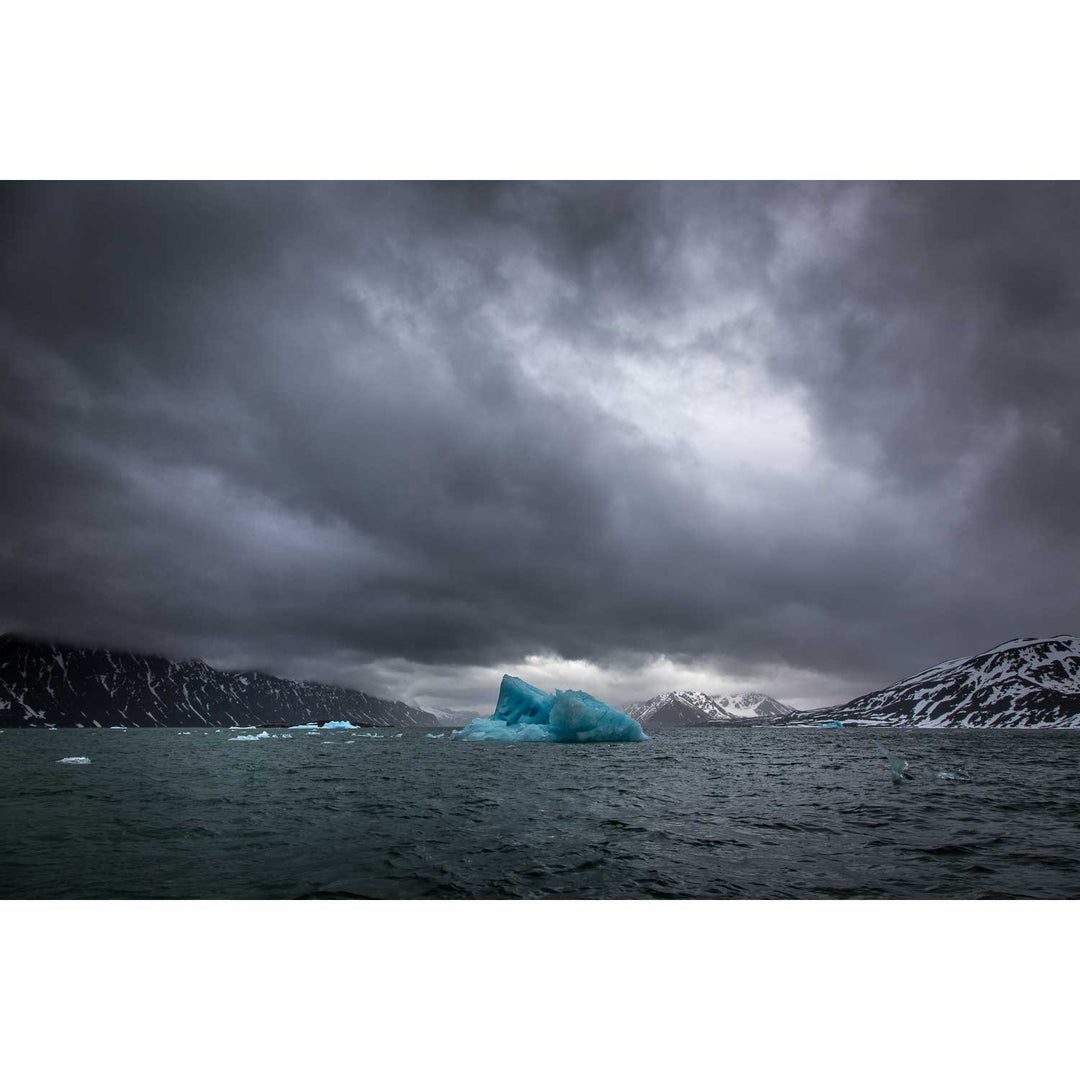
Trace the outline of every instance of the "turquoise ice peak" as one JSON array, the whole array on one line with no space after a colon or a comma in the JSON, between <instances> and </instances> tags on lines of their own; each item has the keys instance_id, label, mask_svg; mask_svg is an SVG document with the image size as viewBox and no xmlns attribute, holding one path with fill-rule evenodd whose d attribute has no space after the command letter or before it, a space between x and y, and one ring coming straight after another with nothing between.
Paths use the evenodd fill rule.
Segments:
<instances>
[{"instance_id":1,"label":"turquoise ice peak","mask_svg":"<svg viewBox=\"0 0 1080 1080\"><path fill-rule=\"evenodd\" d=\"M453 738L471 741L596 742L645 741L649 739L638 722L582 691L559 691L547 693L515 677L503 675L496 711L490 717L473 719L463 730L454 732Z\"/></svg>"}]
</instances>

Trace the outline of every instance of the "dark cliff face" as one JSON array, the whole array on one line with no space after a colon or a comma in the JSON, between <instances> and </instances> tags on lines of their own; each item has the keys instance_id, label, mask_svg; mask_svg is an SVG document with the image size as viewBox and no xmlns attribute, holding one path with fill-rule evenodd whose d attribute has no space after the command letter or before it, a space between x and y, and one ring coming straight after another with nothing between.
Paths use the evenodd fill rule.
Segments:
<instances>
[{"instance_id":1,"label":"dark cliff face","mask_svg":"<svg viewBox=\"0 0 1080 1080\"><path fill-rule=\"evenodd\" d=\"M282 679L255 672L221 672L200 661L173 661L159 657L34 642L7 635L0 638L0 727L151 726L163 727L285 725L346 720L359 725L384 726L435 725L435 718L422 710L346 688Z\"/></svg>"},{"instance_id":2,"label":"dark cliff face","mask_svg":"<svg viewBox=\"0 0 1080 1080\"><path fill-rule=\"evenodd\" d=\"M797 714L784 719L795 723L844 722L872 722L925 727L1080 727L1080 640L1067 636L1017 639L972 657L947 661L887 687L838 706Z\"/></svg>"}]
</instances>

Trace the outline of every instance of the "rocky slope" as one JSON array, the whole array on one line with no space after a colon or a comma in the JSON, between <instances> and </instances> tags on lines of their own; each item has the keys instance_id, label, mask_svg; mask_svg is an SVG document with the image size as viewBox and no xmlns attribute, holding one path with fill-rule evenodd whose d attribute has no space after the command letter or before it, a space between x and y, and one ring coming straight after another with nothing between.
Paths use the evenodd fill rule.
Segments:
<instances>
[{"instance_id":1,"label":"rocky slope","mask_svg":"<svg viewBox=\"0 0 1080 1080\"><path fill-rule=\"evenodd\" d=\"M1013 639L979 655L946 661L885 688L852 700L844 705L795 714L781 720L801 724L833 722L929 727L1022 728L1057 727L1080 727L1080 639L1070 636Z\"/></svg>"},{"instance_id":2,"label":"rocky slope","mask_svg":"<svg viewBox=\"0 0 1080 1080\"><path fill-rule=\"evenodd\" d=\"M341 687L278 678L256 672L222 672L198 660L174 661L158 657L27 641L11 635L0 636L0 727L93 726L234 726L315 723L341 719L368 726L435 725L435 718L422 710Z\"/></svg>"}]
</instances>

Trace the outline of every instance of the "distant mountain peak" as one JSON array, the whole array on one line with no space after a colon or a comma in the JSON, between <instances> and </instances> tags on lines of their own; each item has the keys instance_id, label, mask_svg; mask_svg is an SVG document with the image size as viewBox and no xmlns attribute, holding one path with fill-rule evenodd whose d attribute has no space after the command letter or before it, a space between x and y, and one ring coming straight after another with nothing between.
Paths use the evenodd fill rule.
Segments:
<instances>
[{"instance_id":1,"label":"distant mountain peak","mask_svg":"<svg viewBox=\"0 0 1080 1080\"><path fill-rule=\"evenodd\" d=\"M711 695L703 692L682 690L668 692L643 701L631 703L623 711L646 726L697 726L707 724L735 724L784 716L795 710L762 692L751 691L725 695Z\"/></svg>"},{"instance_id":2,"label":"distant mountain peak","mask_svg":"<svg viewBox=\"0 0 1080 1080\"><path fill-rule=\"evenodd\" d=\"M775 717L794 713L795 709L762 692L756 691L748 691L729 695L711 695L712 700L724 710L737 717Z\"/></svg>"}]
</instances>

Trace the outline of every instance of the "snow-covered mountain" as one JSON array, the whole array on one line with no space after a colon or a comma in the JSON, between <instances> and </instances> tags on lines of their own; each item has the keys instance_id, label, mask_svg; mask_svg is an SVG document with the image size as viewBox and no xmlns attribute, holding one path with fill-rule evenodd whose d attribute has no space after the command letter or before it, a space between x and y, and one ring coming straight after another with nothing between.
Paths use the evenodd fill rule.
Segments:
<instances>
[{"instance_id":1,"label":"snow-covered mountain","mask_svg":"<svg viewBox=\"0 0 1080 1080\"><path fill-rule=\"evenodd\" d=\"M432 707L427 710L442 727L463 727L476 717L482 714L475 711L444 708L440 707Z\"/></svg>"},{"instance_id":2,"label":"snow-covered mountain","mask_svg":"<svg viewBox=\"0 0 1080 1080\"><path fill-rule=\"evenodd\" d=\"M339 719L366 726L400 726L435 725L433 715L400 702L387 701L352 689L278 678L256 672L222 672L196 660L174 661L158 657L26 641L12 635L0 636L0 727L220 726L317 723Z\"/></svg>"},{"instance_id":3,"label":"snow-covered mountain","mask_svg":"<svg viewBox=\"0 0 1080 1080\"><path fill-rule=\"evenodd\" d=\"M795 709L766 694L758 692L744 692L732 695L713 695L711 699L723 710L734 717L746 718L763 717L779 717L793 713Z\"/></svg>"},{"instance_id":4,"label":"snow-covered mountain","mask_svg":"<svg viewBox=\"0 0 1080 1080\"><path fill-rule=\"evenodd\" d=\"M997 728L1080 727L1080 639L1070 636L1013 639L979 655L946 661L885 688L852 700L844 705L790 715L785 721L796 723L818 723L832 721L930 727L993 727Z\"/></svg>"},{"instance_id":5,"label":"snow-covered mountain","mask_svg":"<svg viewBox=\"0 0 1080 1080\"><path fill-rule=\"evenodd\" d=\"M674 691L625 706L623 711L646 727L697 726L705 724L736 724L782 716L792 712L792 708L763 693L749 692L725 696L711 695L696 691Z\"/></svg>"}]
</instances>

